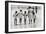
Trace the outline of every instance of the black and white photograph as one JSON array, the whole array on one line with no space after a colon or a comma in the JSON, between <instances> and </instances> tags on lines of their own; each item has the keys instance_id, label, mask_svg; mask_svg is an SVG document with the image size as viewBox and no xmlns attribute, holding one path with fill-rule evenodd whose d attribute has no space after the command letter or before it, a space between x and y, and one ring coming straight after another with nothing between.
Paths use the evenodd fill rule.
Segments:
<instances>
[{"instance_id":1,"label":"black and white photograph","mask_svg":"<svg viewBox=\"0 0 46 34\"><path fill-rule=\"evenodd\" d=\"M8 25L6 26L8 30L8 32L17 32L17 31L37 31L37 30L40 31L41 30L42 31L42 30L44 31L44 3L33 3L33 2L31 2L29 3L29 2L10 2L7 4L8 5L8 9L7 10L5 9L6 10L6 13L8 11L8 18L7 17L8 21L6 19ZM7 7L7 6L6 7ZM8 26L8 27L7 26Z\"/></svg>"}]
</instances>

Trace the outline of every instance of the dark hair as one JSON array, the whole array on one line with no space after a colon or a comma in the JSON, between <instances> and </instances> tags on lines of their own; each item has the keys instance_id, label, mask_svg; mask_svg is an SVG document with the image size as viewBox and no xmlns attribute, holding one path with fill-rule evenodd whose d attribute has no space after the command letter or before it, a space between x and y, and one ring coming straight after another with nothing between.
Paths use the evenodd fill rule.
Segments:
<instances>
[{"instance_id":1,"label":"dark hair","mask_svg":"<svg viewBox=\"0 0 46 34\"><path fill-rule=\"evenodd\" d=\"M26 10L25 13L26 15Z\"/></svg>"},{"instance_id":2,"label":"dark hair","mask_svg":"<svg viewBox=\"0 0 46 34\"><path fill-rule=\"evenodd\" d=\"M32 11L32 14L35 15L34 11Z\"/></svg>"},{"instance_id":3,"label":"dark hair","mask_svg":"<svg viewBox=\"0 0 46 34\"><path fill-rule=\"evenodd\" d=\"M30 6L27 8L30 9L32 7Z\"/></svg>"},{"instance_id":4,"label":"dark hair","mask_svg":"<svg viewBox=\"0 0 46 34\"><path fill-rule=\"evenodd\" d=\"M15 11L15 15L17 12L18 11Z\"/></svg>"},{"instance_id":5,"label":"dark hair","mask_svg":"<svg viewBox=\"0 0 46 34\"><path fill-rule=\"evenodd\" d=\"M19 11L22 12L22 10Z\"/></svg>"}]
</instances>

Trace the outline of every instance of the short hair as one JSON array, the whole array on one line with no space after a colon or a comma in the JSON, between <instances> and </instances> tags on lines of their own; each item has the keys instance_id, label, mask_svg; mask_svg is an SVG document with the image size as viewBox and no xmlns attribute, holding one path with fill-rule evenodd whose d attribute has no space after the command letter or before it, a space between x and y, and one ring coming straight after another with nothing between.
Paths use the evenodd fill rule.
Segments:
<instances>
[{"instance_id":1,"label":"short hair","mask_svg":"<svg viewBox=\"0 0 46 34\"><path fill-rule=\"evenodd\" d=\"M26 11L23 12L26 14Z\"/></svg>"},{"instance_id":2,"label":"short hair","mask_svg":"<svg viewBox=\"0 0 46 34\"><path fill-rule=\"evenodd\" d=\"M17 12L18 11L15 11L15 15Z\"/></svg>"},{"instance_id":3,"label":"short hair","mask_svg":"<svg viewBox=\"0 0 46 34\"><path fill-rule=\"evenodd\" d=\"M22 10L19 11L22 12Z\"/></svg>"}]
</instances>

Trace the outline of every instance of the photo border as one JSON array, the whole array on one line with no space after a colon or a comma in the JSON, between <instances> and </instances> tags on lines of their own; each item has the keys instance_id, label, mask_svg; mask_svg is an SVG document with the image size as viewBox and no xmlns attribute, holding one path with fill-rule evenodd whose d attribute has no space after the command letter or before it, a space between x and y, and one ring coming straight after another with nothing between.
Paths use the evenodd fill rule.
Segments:
<instances>
[{"instance_id":1,"label":"photo border","mask_svg":"<svg viewBox=\"0 0 46 34\"><path fill-rule=\"evenodd\" d=\"M37 2L31 2L19 1L5 1L5 33L17 33L28 32L34 32L45 31L45 3ZM43 24L44 28L43 30L38 30L26 31L18 31L14 32L16 31L13 32L9 32L8 29L8 6L9 2L16 3L24 3L35 4L42 4L44 7L44 16L43 14L44 18L44 26Z\"/></svg>"}]
</instances>

